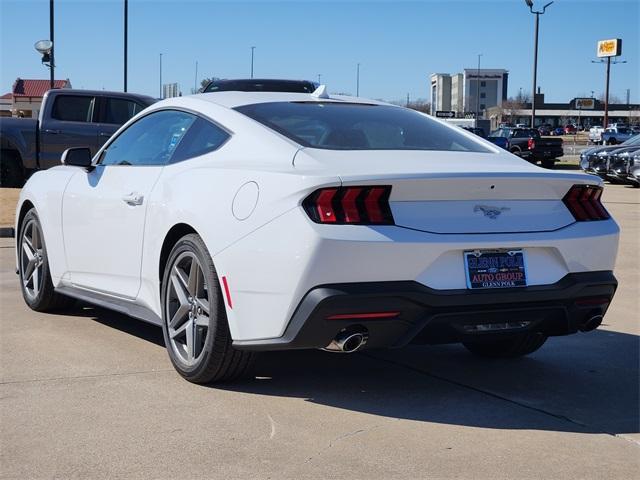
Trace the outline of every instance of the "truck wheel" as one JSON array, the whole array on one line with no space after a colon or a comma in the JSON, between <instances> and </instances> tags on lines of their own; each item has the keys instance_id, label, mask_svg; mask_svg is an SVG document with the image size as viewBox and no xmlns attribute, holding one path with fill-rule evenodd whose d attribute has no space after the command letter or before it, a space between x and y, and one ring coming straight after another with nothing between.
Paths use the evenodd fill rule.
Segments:
<instances>
[{"instance_id":1,"label":"truck wheel","mask_svg":"<svg viewBox=\"0 0 640 480\"><path fill-rule=\"evenodd\" d=\"M538 350L546 341L547 337L541 333L526 333L503 339L472 342L463 342L463 345L472 353L479 356L494 358L513 358L528 355Z\"/></svg>"},{"instance_id":2,"label":"truck wheel","mask_svg":"<svg viewBox=\"0 0 640 480\"><path fill-rule=\"evenodd\" d=\"M608 146L609 145L616 145L617 143L616 139L614 138L612 138L607 141Z\"/></svg>"},{"instance_id":3,"label":"truck wheel","mask_svg":"<svg viewBox=\"0 0 640 480\"><path fill-rule=\"evenodd\" d=\"M11 187L18 188L23 186L25 179L25 177L20 156L15 152L7 150L2 150L0 157L0 187Z\"/></svg>"},{"instance_id":4,"label":"truck wheel","mask_svg":"<svg viewBox=\"0 0 640 480\"><path fill-rule=\"evenodd\" d=\"M542 160L541 165L544 168L549 169L553 169L555 165L555 160L551 159L551 160L546 159L548 160Z\"/></svg>"}]
</instances>

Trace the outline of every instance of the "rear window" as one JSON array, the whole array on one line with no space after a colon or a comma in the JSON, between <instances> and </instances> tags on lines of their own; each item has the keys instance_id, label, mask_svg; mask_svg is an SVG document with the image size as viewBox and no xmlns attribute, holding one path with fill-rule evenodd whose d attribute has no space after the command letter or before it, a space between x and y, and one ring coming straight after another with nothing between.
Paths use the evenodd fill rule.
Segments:
<instances>
[{"instance_id":1,"label":"rear window","mask_svg":"<svg viewBox=\"0 0 640 480\"><path fill-rule=\"evenodd\" d=\"M94 97L90 96L81 96L61 95L56 97L54 103L52 111L52 118L58 120L64 121L85 122L91 122L92 120L94 103Z\"/></svg>"},{"instance_id":2,"label":"rear window","mask_svg":"<svg viewBox=\"0 0 640 480\"><path fill-rule=\"evenodd\" d=\"M393 106L347 103L329 102L272 102L237 107L236 110L246 115L306 147L339 150L428 150L482 152L492 152L488 148L470 138L465 134L441 124L437 121L415 111Z\"/></svg>"}]
</instances>

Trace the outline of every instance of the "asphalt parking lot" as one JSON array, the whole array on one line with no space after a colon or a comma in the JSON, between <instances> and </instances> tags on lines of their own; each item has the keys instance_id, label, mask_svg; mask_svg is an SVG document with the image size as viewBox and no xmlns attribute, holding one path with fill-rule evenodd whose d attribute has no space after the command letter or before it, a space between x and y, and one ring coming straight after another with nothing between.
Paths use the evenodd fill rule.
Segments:
<instances>
[{"instance_id":1,"label":"asphalt parking lot","mask_svg":"<svg viewBox=\"0 0 640 480\"><path fill-rule=\"evenodd\" d=\"M607 184L604 201L623 229L616 273L621 286L600 330L550 340L539 352L514 361L478 360L460 346L419 347L345 355L313 351L262 354L257 363L256 378L230 385L210 387L188 384L174 372L164 348L160 329L102 309L81 305L62 315L32 313L22 301L14 268L12 239L0 239L0 478L347 478L594 478L621 479L640 478L639 371L640 189Z\"/></svg>"}]
</instances>

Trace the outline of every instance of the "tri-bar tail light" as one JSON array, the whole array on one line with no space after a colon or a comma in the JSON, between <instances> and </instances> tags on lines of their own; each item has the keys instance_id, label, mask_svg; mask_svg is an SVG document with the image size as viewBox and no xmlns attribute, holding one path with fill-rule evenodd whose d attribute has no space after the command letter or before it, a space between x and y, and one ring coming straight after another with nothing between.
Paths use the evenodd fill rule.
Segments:
<instances>
[{"instance_id":1,"label":"tri-bar tail light","mask_svg":"<svg viewBox=\"0 0 640 480\"><path fill-rule=\"evenodd\" d=\"M322 224L353 225L393 225L394 221L389 203L389 198L391 191L391 186L349 186L347 187L330 187L317 190L307 197L302 204L304 209L313 222Z\"/></svg>"},{"instance_id":2,"label":"tri-bar tail light","mask_svg":"<svg viewBox=\"0 0 640 480\"><path fill-rule=\"evenodd\" d=\"M604 207L601 202L601 197L603 189L601 186L587 185L573 185L564 197L563 202L577 221L588 221L605 220L610 218L610 216Z\"/></svg>"}]
</instances>

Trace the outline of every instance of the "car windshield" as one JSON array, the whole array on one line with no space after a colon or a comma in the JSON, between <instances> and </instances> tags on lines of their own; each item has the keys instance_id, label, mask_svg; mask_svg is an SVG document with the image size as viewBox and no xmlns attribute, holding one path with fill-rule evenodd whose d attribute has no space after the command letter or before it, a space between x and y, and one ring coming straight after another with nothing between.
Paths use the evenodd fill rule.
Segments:
<instances>
[{"instance_id":1,"label":"car windshield","mask_svg":"<svg viewBox=\"0 0 640 480\"><path fill-rule=\"evenodd\" d=\"M306 147L339 150L433 150L446 151L493 152L467 135L413 110L393 106L351 103L313 101L315 102L277 102L246 105L235 109Z\"/></svg>"}]
</instances>

